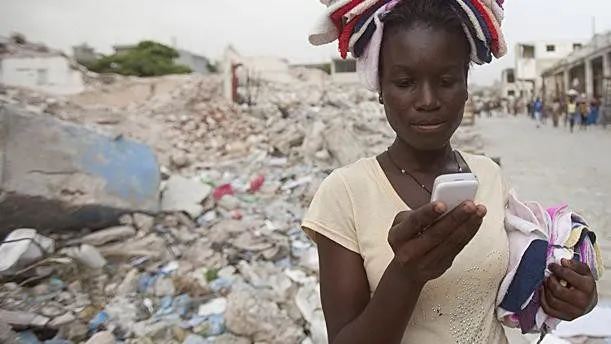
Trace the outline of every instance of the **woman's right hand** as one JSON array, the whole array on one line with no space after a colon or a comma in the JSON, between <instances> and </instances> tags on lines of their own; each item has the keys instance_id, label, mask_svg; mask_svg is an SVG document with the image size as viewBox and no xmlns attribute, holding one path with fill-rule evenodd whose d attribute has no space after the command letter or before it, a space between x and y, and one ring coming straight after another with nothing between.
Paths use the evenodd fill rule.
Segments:
<instances>
[{"instance_id":1,"label":"woman's right hand","mask_svg":"<svg viewBox=\"0 0 611 344\"><path fill-rule=\"evenodd\" d=\"M410 280L423 285L430 280L436 279L449 269L458 253L468 244L478 231L486 212L486 208L482 205L475 205L472 201L467 201L455 208L442 218L436 221L446 210L446 206L440 202L430 203L411 211L402 212L397 215L389 232L388 241L395 255L394 259Z\"/></svg>"}]
</instances>

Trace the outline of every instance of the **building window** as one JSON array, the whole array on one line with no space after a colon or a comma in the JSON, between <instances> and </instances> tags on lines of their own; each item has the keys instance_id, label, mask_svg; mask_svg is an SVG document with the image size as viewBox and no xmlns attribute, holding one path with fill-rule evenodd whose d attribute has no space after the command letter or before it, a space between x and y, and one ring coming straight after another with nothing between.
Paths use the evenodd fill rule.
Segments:
<instances>
[{"instance_id":1,"label":"building window","mask_svg":"<svg viewBox=\"0 0 611 344\"><path fill-rule=\"evenodd\" d=\"M38 69L37 72L37 85L44 85L48 84L48 73L47 69Z\"/></svg>"},{"instance_id":2,"label":"building window","mask_svg":"<svg viewBox=\"0 0 611 344\"><path fill-rule=\"evenodd\" d=\"M521 48L521 56L524 58L535 58L535 47L532 45L522 45Z\"/></svg>"},{"instance_id":3,"label":"building window","mask_svg":"<svg viewBox=\"0 0 611 344\"><path fill-rule=\"evenodd\" d=\"M508 98L510 96L515 96L515 90L508 90L507 93Z\"/></svg>"},{"instance_id":4,"label":"building window","mask_svg":"<svg viewBox=\"0 0 611 344\"><path fill-rule=\"evenodd\" d=\"M573 50L577 50L582 48L582 44L580 43L574 43L573 46Z\"/></svg>"},{"instance_id":5,"label":"building window","mask_svg":"<svg viewBox=\"0 0 611 344\"><path fill-rule=\"evenodd\" d=\"M355 73L356 71L356 60L354 59L349 59L347 60L336 60L334 61L335 67L335 73Z\"/></svg>"},{"instance_id":6,"label":"building window","mask_svg":"<svg viewBox=\"0 0 611 344\"><path fill-rule=\"evenodd\" d=\"M514 70L508 70L507 73L506 82L510 84L516 83L515 82L515 75Z\"/></svg>"},{"instance_id":7,"label":"building window","mask_svg":"<svg viewBox=\"0 0 611 344\"><path fill-rule=\"evenodd\" d=\"M546 51L549 52L554 52L556 49L555 45L546 45Z\"/></svg>"}]
</instances>

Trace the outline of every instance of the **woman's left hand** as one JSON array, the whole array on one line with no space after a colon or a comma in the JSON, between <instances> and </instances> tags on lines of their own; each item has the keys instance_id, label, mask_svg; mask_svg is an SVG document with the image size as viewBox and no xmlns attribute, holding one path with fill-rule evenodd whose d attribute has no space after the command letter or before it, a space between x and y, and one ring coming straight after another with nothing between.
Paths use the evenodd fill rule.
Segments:
<instances>
[{"instance_id":1,"label":"woman's left hand","mask_svg":"<svg viewBox=\"0 0 611 344\"><path fill-rule=\"evenodd\" d=\"M588 266L580 262L564 259L563 258L560 265L556 264L552 264L548 267L552 273L547 279L541 292L541 303L544 311L549 315L556 318L567 321L573 320L586 314L592 310L597 302L597 292L596 283Z\"/></svg>"}]
</instances>

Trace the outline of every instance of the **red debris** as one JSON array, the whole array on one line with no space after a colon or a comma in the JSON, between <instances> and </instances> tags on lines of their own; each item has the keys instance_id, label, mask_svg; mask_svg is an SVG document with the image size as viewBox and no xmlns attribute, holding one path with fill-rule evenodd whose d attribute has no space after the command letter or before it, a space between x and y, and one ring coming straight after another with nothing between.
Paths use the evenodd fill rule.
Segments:
<instances>
[{"instance_id":1,"label":"red debris","mask_svg":"<svg viewBox=\"0 0 611 344\"><path fill-rule=\"evenodd\" d=\"M253 193L256 192L261 189L265 181L265 176L263 175L258 176L258 177L251 181L250 186L248 190L249 193Z\"/></svg>"},{"instance_id":2,"label":"red debris","mask_svg":"<svg viewBox=\"0 0 611 344\"><path fill-rule=\"evenodd\" d=\"M234 191L232 185L230 184L224 184L219 186L214 190L213 194L213 198L218 201L219 200L228 195L234 195Z\"/></svg>"}]
</instances>

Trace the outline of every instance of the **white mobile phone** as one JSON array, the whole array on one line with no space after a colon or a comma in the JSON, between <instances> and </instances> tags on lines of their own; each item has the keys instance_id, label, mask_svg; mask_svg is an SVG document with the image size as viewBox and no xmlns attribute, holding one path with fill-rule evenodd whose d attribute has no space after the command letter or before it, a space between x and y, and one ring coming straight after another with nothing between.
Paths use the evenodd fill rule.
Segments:
<instances>
[{"instance_id":1,"label":"white mobile phone","mask_svg":"<svg viewBox=\"0 0 611 344\"><path fill-rule=\"evenodd\" d=\"M473 201L477 192L479 184L476 176L472 173L457 173L455 174L447 174L438 176L434 182L431 199L431 202L440 201L444 203L447 207L447 212L452 210L463 202L469 200Z\"/></svg>"}]
</instances>

